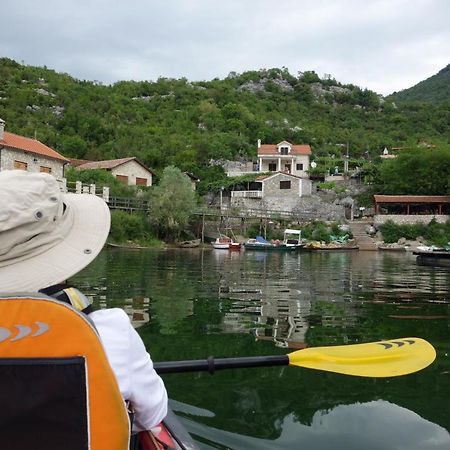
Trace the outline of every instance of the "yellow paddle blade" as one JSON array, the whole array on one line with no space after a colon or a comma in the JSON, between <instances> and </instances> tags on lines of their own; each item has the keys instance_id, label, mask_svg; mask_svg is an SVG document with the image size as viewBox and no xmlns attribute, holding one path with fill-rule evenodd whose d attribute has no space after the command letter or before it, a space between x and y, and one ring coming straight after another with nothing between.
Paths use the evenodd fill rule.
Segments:
<instances>
[{"instance_id":1,"label":"yellow paddle blade","mask_svg":"<svg viewBox=\"0 0 450 450\"><path fill-rule=\"evenodd\" d=\"M413 373L426 367L434 361L436 354L434 347L426 341L420 338L411 337L392 340L360 344L338 346L307 348L289 354L289 365L294 365L302 367L339 373L349 375L368 377L393 377Z\"/></svg>"}]
</instances>

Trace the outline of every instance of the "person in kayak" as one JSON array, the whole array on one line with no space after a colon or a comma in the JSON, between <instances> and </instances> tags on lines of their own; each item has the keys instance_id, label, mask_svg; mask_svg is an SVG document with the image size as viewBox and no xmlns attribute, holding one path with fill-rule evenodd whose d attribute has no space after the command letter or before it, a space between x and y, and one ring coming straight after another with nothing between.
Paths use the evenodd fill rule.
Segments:
<instances>
[{"instance_id":1,"label":"person in kayak","mask_svg":"<svg viewBox=\"0 0 450 450\"><path fill-rule=\"evenodd\" d=\"M152 360L137 332L133 328L127 315L122 309L116 308L93 311L91 301L77 289L63 283L93 261L104 245L110 229L110 212L105 202L97 196L88 194L62 194L57 181L52 175L45 173L34 173L15 170L0 172L0 292L6 293L39 291L71 304L75 308L86 313L95 325L124 400L131 403L134 414L133 431L149 430L159 424L167 415L168 399L164 383L154 369Z\"/></svg>"}]
</instances>

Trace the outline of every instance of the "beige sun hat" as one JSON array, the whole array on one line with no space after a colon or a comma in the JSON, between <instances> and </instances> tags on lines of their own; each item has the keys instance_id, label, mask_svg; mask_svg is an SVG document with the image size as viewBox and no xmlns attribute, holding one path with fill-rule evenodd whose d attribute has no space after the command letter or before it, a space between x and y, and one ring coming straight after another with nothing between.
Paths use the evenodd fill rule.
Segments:
<instances>
[{"instance_id":1,"label":"beige sun hat","mask_svg":"<svg viewBox=\"0 0 450 450\"><path fill-rule=\"evenodd\" d=\"M108 207L102 199L94 195L86 194L63 194L60 190L58 183L52 175L44 173L33 173L17 170L0 172L0 293L34 291L62 282L74 275L90 263L98 254L104 245L110 229L110 215Z\"/></svg>"}]
</instances>

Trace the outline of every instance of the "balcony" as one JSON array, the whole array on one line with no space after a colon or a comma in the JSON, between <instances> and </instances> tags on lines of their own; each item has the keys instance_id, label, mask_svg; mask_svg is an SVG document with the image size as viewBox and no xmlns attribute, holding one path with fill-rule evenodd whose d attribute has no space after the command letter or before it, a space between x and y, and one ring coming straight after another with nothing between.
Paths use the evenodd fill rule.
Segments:
<instances>
[{"instance_id":1,"label":"balcony","mask_svg":"<svg viewBox=\"0 0 450 450\"><path fill-rule=\"evenodd\" d=\"M263 196L263 192L259 190L255 190L251 191L231 191L231 197L234 198L262 198Z\"/></svg>"}]
</instances>

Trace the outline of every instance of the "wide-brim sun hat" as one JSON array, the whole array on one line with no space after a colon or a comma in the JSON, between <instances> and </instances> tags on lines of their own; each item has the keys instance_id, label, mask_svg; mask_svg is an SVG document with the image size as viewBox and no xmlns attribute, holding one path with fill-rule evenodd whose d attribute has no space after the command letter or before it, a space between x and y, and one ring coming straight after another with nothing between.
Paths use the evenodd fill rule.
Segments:
<instances>
[{"instance_id":1,"label":"wide-brim sun hat","mask_svg":"<svg viewBox=\"0 0 450 450\"><path fill-rule=\"evenodd\" d=\"M64 281L76 274L93 261L105 244L110 228L110 213L107 204L100 198L94 195L62 193L58 183L52 175L41 173L31 173L17 170L0 172L0 292L13 292L36 291Z\"/></svg>"}]
</instances>

